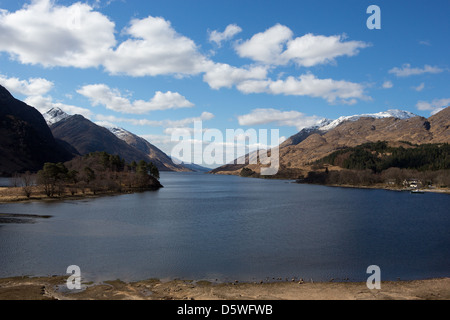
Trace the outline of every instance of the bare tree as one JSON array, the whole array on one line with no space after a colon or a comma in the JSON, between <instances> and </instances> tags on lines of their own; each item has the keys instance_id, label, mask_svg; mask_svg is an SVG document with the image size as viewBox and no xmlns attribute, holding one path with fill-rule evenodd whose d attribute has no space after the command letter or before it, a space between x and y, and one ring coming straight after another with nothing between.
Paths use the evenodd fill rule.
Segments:
<instances>
[{"instance_id":1,"label":"bare tree","mask_svg":"<svg viewBox=\"0 0 450 320\"><path fill-rule=\"evenodd\" d=\"M21 181L22 189L26 197L29 198L31 197L33 186L35 183L35 176L28 171L26 173L22 174L20 178Z\"/></svg>"}]
</instances>

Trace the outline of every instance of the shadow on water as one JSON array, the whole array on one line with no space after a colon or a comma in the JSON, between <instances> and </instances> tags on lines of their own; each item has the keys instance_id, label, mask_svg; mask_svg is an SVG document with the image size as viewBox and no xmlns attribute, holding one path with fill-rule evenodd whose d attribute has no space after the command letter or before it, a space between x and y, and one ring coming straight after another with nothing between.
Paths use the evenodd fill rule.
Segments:
<instances>
[{"instance_id":1,"label":"shadow on water","mask_svg":"<svg viewBox=\"0 0 450 320\"><path fill-rule=\"evenodd\" d=\"M35 223L37 219L49 219L53 216L43 215L38 215L22 214L0 213L0 224L30 224Z\"/></svg>"}]
</instances>

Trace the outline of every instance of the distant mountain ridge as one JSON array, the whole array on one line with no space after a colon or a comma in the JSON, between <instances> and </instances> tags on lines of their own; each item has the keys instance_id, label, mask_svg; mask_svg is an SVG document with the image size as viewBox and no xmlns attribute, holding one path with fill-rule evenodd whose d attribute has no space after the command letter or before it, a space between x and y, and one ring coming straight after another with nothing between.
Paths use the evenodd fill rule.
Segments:
<instances>
[{"instance_id":1,"label":"distant mountain ridge","mask_svg":"<svg viewBox=\"0 0 450 320\"><path fill-rule=\"evenodd\" d=\"M418 116L410 112L396 109L386 111L372 114L365 114L349 116L343 116L335 120L329 120L319 126L318 125L318 130L323 131L328 131L335 128L341 124L348 121L356 121L362 118L370 118L379 119L386 118L407 119L412 118Z\"/></svg>"},{"instance_id":2,"label":"distant mountain ridge","mask_svg":"<svg viewBox=\"0 0 450 320\"><path fill-rule=\"evenodd\" d=\"M450 106L435 115L427 119L408 112L399 110L390 110L385 112L347 117L342 117L334 121L324 120L316 126L304 129L289 138L279 146L280 162L279 175L290 178L297 178L294 176L306 173L311 169L311 163L345 147L354 147L368 142L387 141L400 146L403 142L416 144L435 143L450 143ZM210 173L239 175L243 168L248 168L259 174L261 168L260 164L249 164L248 159L256 158L256 152L246 156L247 164L241 165L236 162L214 169Z\"/></svg>"},{"instance_id":3,"label":"distant mountain ridge","mask_svg":"<svg viewBox=\"0 0 450 320\"><path fill-rule=\"evenodd\" d=\"M301 142L307 138L312 134L317 133L325 133L333 129L346 122L352 122L357 121L362 118L366 118L381 119L385 118L408 119L418 116L410 112L396 109L392 109L382 112L370 114L366 114L347 116L343 116L335 120L325 119L320 120L316 125L302 129L300 132L294 135L285 141L280 147L284 147L288 145L294 144L295 145Z\"/></svg>"}]
</instances>

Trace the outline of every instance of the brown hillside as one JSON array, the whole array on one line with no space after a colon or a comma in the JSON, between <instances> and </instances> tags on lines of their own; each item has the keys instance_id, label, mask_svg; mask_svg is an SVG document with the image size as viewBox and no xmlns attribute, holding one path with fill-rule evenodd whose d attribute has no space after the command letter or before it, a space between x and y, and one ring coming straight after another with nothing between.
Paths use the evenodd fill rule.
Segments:
<instances>
[{"instance_id":1,"label":"brown hillside","mask_svg":"<svg viewBox=\"0 0 450 320\"><path fill-rule=\"evenodd\" d=\"M312 131L309 136L301 132L292 137L286 142L280 146L280 172L289 175L294 171L296 175L299 173L305 173L311 169L311 163L345 147L354 147L368 142L387 141L398 145L402 142L407 142L415 144L437 143L450 142L450 107L427 119L422 117L415 117L407 119L387 118L378 119L376 118L362 118L356 121L348 121L325 133L318 131ZM260 168L254 165L248 166L227 165L214 170L213 173L224 174L239 174L243 167L250 167L254 172L259 172ZM297 141L302 141L297 144L292 143Z\"/></svg>"}]
</instances>

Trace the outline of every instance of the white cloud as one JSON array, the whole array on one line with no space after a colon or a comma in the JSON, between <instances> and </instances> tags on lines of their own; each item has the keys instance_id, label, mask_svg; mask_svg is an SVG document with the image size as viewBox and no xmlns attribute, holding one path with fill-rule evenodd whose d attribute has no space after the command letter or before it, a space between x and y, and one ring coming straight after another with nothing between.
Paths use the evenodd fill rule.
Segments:
<instances>
[{"instance_id":1,"label":"white cloud","mask_svg":"<svg viewBox=\"0 0 450 320\"><path fill-rule=\"evenodd\" d=\"M108 109L123 113L134 114L143 114L151 111L172 109L193 107L193 104L184 97L178 93L169 91L165 93L158 91L155 94L149 101L140 100L136 100L132 102L127 98L123 97L117 89L112 89L104 84L96 84L92 85L87 85L76 91L80 94L88 98L93 106L103 105Z\"/></svg>"},{"instance_id":2,"label":"white cloud","mask_svg":"<svg viewBox=\"0 0 450 320\"><path fill-rule=\"evenodd\" d=\"M345 41L345 36L338 35L334 36L327 36L308 34L301 37L293 38L293 33L288 27L278 24L263 32L256 34L250 39L236 46L237 53L242 57L250 58L256 61L271 65L285 65L292 61L299 66L309 67L320 64L334 62L337 57L346 55L351 56L358 54L359 50L369 45L360 41Z\"/></svg>"},{"instance_id":3,"label":"white cloud","mask_svg":"<svg viewBox=\"0 0 450 320\"><path fill-rule=\"evenodd\" d=\"M91 110L71 105L64 104L60 102L54 102L52 97L48 96L43 96L40 95L36 96L32 96L25 98L24 102L31 106L35 108L42 113L46 113L48 111L53 108L59 108L65 112L69 114L78 114L82 115L87 118L91 118L92 114Z\"/></svg>"},{"instance_id":4,"label":"white cloud","mask_svg":"<svg viewBox=\"0 0 450 320\"><path fill-rule=\"evenodd\" d=\"M280 126L286 126L295 127L299 131L304 128L313 126L320 122L320 121L324 119L316 116L307 116L301 112L295 111L281 111L277 109L268 108L270 109L255 109L251 111L251 113L244 115L238 117L239 124L243 126L250 126L261 125L265 124L274 123Z\"/></svg>"},{"instance_id":5,"label":"white cloud","mask_svg":"<svg viewBox=\"0 0 450 320\"><path fill-rule=\"evenodd\" d=\"M125 40L118 44L115 37L115 24L104 15L94 10L98 2L91 6L85 3L78 2L68 6L58 5L52 0L35 0L15 12L1 11L0 16L0 51L8 52L13 58L25 64L40 64L46 67L60 66L81 68L96 67L103 67L106 72L115 75L122 74L136 77L166 75L179 77L203 74L203 79L213 89L236 87L243 92L268 92L272 94L305 95L324 98L331 102L341 99L345 103L353 103L364 95L362 85L330 79L318 79L310 75L304 75L297 79L290 77L288 79L275 81L268 79L268 73L272 65L284 65L292 61L301 67L333 62L337 57L345 55L350 56L357 54L359 49L366 47L366 43L355 41L345 41L344 36L319 36L308 34L294 39L292 31L285 26L278 24L244 42L237 45L236 50L241 57L248 57L259 63L264 62L266 66L256 65L236 67L223 63L216 63L203 54L193 40L176 32L171 23L163 18L150 16L142 19L133 19L121 34ZM132 102L118 92L104 87L84 87L80 90L95 104L102 104L116 111L134 113L144 113L149 111L192 106L183 96L173 92L159 93L149 101L136 100ZM241 29L236 25L230 25L221 33L211 33L212 38L218 41L230 39Z\"/></svg>"},{"instance_id":6,"label":"white cloud","mask_svg":"<svg viewBox=\"0 0 450 320\"><path fill-rule=\"evenodd\" d=\"M197 121L205 121L210 120L214 118L213 114L209 112L203 112L200 116L181 119L179 120L155 120L141 119L125 118L121 118L114 116L108 116L99 114L95 116L96 120L101 121L106 121L112 123L129 123L133 125L142 126L162 127L167 128L184 128L187 126L192 124Z\"/></svg>"},{"instance_id":7,"label":"white cloud","mask_svg":"<svg viewBox=\"0 0 450 320\"><path fill-rule=\"evenodd\" d=\"M316 97L320 97L331 103L338 101L347 104L352 104L356 103L358 99L366 100L371 99L364 94L364 87L360 84L342 80L324 79L320 79L309 73L304 74L297 78L289 77L285 80L253 80L245 81L237 86L240 91L244 93L265 93Z\"/></svg>"},{"instance_id":8,"label":"white cloud","mask_svg":"<svg viewBox=\"0 0 450 320\"><path fill-rule=\"evenodd\" d=\"M231 25L228 25L224 31L225 32L220 32L215 30L211 31L209 35L209 41L211 42L215 42L219 47L223 41L226 41L231 39L237 34L241 32L242 30L238 25L234 24L229 24Z\"/></svg>"},{"instance_id":9,"label":"white cloud","mask_svg":"<svg viewBox=\"0 0 450 320\"><path fill-rule=\"evenodd\" d=\"M421 83L419 86L415 87L413 87L415 91L416 90L417 92L421 92L425 87L425 83Z\"/></svg>"},{"instance_id":10,"label":"white cloud","mask_svg":"<svg viewBox=\"0 0 450 320\"><path fill-rule=\"evenodd\" d=\"M445 70L434 66L426 65L422 68L412 68L410 64L405 64L400 68L396 67L390 70L389 72L390 74L394 74L398 77L406 77L414 75L418 75L426 73L430 73L435 74L443 72Z\"/></svg>"},{"instance_id":11,"label":"white cloud","mask_svg":"<svg viewBox=\"0 0 450 320\"><path fill-rule=\"evenodd\" d=\"M340 35L332 36L324 36L320 35L316 36L312 34L307 34L288 42L287 49L283 54L284 59L288 60L293 60L297 65L309 67L319 64L334 62L335 58L341 56L353 56L359 53L359 49L368 47L369 45L360 41L343 41L345 37Z\"/></svg>"},{"instance_id":12,"label":"white cloud","mask_svg":"<svg viewBox=\"0 0 450 320\"><path fill-rule=\"evenodd\" d=\"M203 78L205 82L207 82L211 88L215 89L219 89L223 87L231 88L232 86L248 80L261 80L267 78L267 68L260 66L255 66L247 68L239 68L235 67L225 64L216 63L206 72Z\"/></svg>"},{"instance_id":13,"label":"white cloud","mask_svg":"<svg viewBox=\"0 0 450 320\"><path fill-rule=\"evenodd\" d=\"M43 96L53 89L54 83L46 79L40 78L30 78L27 80L23 80L13 77L9 78L0 74L0 84L4 86L8 90L15 93L21 94L25 96L24 102L35 108L42 113L44 113L53 108L59 108L69 114L80 114L88 118L92 116L92 112L88 109L77 107L78 106L69 105L59 102L54 102L52 96Z\"/></svg>"},{"instance_id":14,"label":"white cloud","mask_svg":"<svg viewBox=\"0 0 450 320\"><path fill-rule=\"evenodd\" d=\"M71 66L81 68L96 67L100 65L105 57L116 43L114 35L115 24L99 12L94 12L91 6L78 2L68 6L60 6L49 0L35 0L28 4L24 5L22 9L12 12L3 11L0 15L0 51L8 52L13 58L24 64L40 64L46 67L59 66Z\"/></svg>"},{"instance_id":15,"label":"white cloud","mask_svg":"<svg viewBox=\"0 0 450 320\"><path fill-rule=\"evenodd\" d=\"M390 81L385 81L382 86L384 89L388 89L393 88L393 83Z\"/></svg>"},{"instance_id":16,"label":"white cloud","mask_svg":"<svg viewBox=\"0 0 450 320\"><path fill-rule=\"evenodd\" d=\"M107 128L113 128L118 127L115 124L108 121L95 121L94 123L98 125L99 126L101 126Z\"/></svg>"},{"instance_id":17,"label":"white cloud","mask_svg":"<svg viewBox=\"0 0 450 320\"><path fill-rule=\"evenodd\" d=\"M163 18L150 16L144 19L136 19L132 20L129 27L123 32L131 38L121 43L113 53L109 55L104 64L107 71L113 74L125 74L135 76L152 76L169 74L182 75L190 75L197 74L204 71L209 62L199 51L195 43L190 39L177 33L172 27L170 23Z\"/></svg>"},{"instance_id":18,"label":"white cloud","mask_svg":"<svg viewBox=\"0 0 450 320\"><path fill-rule=\"evenodd\" d=\"M35 95L42 95L47 93L54 87L54 83L48 80L41 78L30 78L27 80L21 80L15 77L9 78L5 76L0 74L0 84L4 86L7 90L12 92L28 96Z\"/></svg>"},{"instance_id":19,"label":"white cloud","mask_svg":"<svg viewBox=\"0 0 450 320\"><path fill-rule=\"evenodd\" d=\"M447 107L450 106L450 98L445 98L441 99L435 99L431 102L421 101L418 102L416 106L419 110L425 111L429 111L433 115L441 111Z\"/></svg>"},{"instance_id":20,"label":"white cloud","mask_svg":"<svg viewBox=\"0 0 450 320\"><path fill-rule=\"evenodd\" d=\"M283 25L277 24L263 32L255 34L252 38L236 46L237 53L242 57L250 58L256 61L268 64L285 64L285 61L282 61L281 56L285 45L288 40L292 39L293 33L290 29Z\"/></svg>"}]
</instances>

